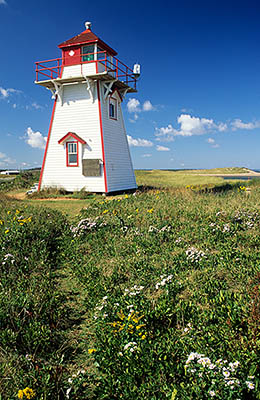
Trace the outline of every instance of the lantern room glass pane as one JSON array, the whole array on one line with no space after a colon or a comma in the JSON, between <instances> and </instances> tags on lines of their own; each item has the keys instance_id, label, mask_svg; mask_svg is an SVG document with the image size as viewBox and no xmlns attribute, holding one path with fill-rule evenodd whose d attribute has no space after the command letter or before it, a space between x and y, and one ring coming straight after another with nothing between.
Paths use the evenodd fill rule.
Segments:
<instances>
[{"instance_id":1,"label":"lantern room glass pane","mask_svg":"<svg viewBox=\"0 0 260 400\"><path fill-rule=\"evenodd\" d=\"M106 56L105 57L106 52L102 49L99 47L97 47L97 60L105 60Z\"/></svg>"},{"instance_id":2,"label":"lantern room glass pane","mask_svg":"<svg viewBox=\"0 0 260 400\"><path fill-rule=\"evenodd\" d=\"M94 45L86 45L88 46L83 46L81 47L82 61L93 61L94 59Z\"/></svg>"}]
</instances>

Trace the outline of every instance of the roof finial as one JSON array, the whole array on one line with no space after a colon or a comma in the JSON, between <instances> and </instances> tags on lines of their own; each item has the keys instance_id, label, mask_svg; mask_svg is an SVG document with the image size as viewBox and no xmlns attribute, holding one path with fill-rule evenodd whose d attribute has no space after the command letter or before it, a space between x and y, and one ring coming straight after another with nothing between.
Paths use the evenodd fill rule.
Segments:
<instances>
[{"instance_id":1,"label":"roof finial","mask_svg":"<svg viewBox=\"0 0 260 400\"><path fill-rule=\"evenodd\" d=\"M85 21L85 26L87 30L91 30L91 24L92 26L91 22L87 21L86 23Z\"/></svg>"}]
</instances>

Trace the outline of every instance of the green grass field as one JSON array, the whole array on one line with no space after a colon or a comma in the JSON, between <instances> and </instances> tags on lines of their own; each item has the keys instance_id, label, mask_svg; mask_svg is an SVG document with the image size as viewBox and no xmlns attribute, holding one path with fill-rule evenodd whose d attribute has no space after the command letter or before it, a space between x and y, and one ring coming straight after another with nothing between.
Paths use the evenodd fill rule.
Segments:
<instances>
[{"instance_id":1,"label":"green grass field","mask_svg":"<svg viewBox=\"0 0 260 400\"><path fill-rule=\"evenodd\" d=\"M0 193L0 326L0 399L32 398L42 400L65 399L149 400L238 399L259 399L260 301L260 215L259 210L260 182L228 182L212 176L197 176L169 171L137 171L137 178L140 188L135 194L124 194L106 197L98 195L85 199L70 199L66 197L45 199L23 198L24 188Z\"/></svg>"}]
</instances>

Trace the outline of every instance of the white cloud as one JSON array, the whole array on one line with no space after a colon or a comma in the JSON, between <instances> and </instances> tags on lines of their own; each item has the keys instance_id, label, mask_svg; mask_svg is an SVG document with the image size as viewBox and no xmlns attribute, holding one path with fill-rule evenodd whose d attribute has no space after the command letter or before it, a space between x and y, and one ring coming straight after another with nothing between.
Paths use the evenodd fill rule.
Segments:
<instances>
[{"instance_id":1,"label":"white cloud","mask_svg":"<svg viewBox=\"0 0 260 400\"><path fill-rule=\"evenodd\" d=\"M168 126L159 128L156 128L155 132L156 140L170 141L174 141L174 136L176 131L170 123Z\"/></svg>"},{"instance_id":2,"label":"white cloud","mask_svg":"<svg viewBox=\"0 0 260 400\"><path fill-rule=\"evenodd\" d=\"M154 144L150 141L145 139L137 138L139 139L134 139L132 136L128 135L127 136L128 141L129 145L129 146L138 147L152 147L153 145Z\"/></svg>"},{"instance_id":3,"label":"white cloud","mask_svg":"<svg viewBox=\"0 0 260 400\"><path fill-rule=\"evenodd\" d=\"M7 5L7 2L4 0L0 0L0 5Z\"/></svg>"},{"instance_id":4,"label":"white cloud","mask_svg":"<svg viewBox=\"0 0 260 400\"><path fill-rule=\"evenodd\" d=\"M137 113L156 110L155 109L155 108L149 100L144 101L143 105L141 107L141 104L139 100L134 98L130 98L128 101L127 106L128 112L131 113L135 113L135 121L138 117Z\"/></svg>"},{"instance_id":5,"label":"white cloud","mask_svg":"<svg viewBox=\"0 0 260 400\"><path fill-rule=\"evenodd\" d=\"M158 151L170 151L170 148L158 145L156 147L157 152Z\"/></svg>"},{"instance_id":6,"label":"white cloud","mask_svg":"<svg viewBox=\"0 0 260 400\"><path fill-rule=\"evenodd\" d=\"M138 100L134 98L130 98L127 104L127 108L129 113L134 113L141 112L140 104L139 100Z\"/></svg>"},{"instance_id":7,"label":"white cloud","mask_svg":"<svg viewBox=\"0 0 260 400\"><path fill-rule=\"evenodd\" d=\"M34 148L44 149L47 139L47 137L44 137L39 131L35 132L30 128L32 127L28 127L27 130L26 135L24 138L27 144Z\"/></svg>"},{"instance_id":8,"label":"white cloud","mask_svg":"<svg viewBox=\"0 0 260 400\"><path fill-rule=\"evenodd\" d=\"M0 87L0 99L7 99L10 95L12 93L21 93L21 91L11 88L8 88L6 89L2 87Z\"/></svg>"},{"instance_id":9,"label":"white cloud","mask_svg":"<svg viewBox=\"0 0 260 400\"><path fill-rule=\"evenodd\" d=\"M202 118L198 117L194 117L188 114L182 114L178 117L177 121L181 128L176 129L170 124L166 127L156 128L155 133L157 140L168 141L173 141L175 136L185 136L202 135L212 131L223 131L227 129L227 125L223 123L216 124L212 119Z\"/></svg>"},{"instance_id":10,"label":"white cloud","mask_svg":"<svg viewBox=\"0 0 260 400\"><path fill-rule=\"evenodd\" d=\"M235 119L235 120L231 122L232 130L234 131L239 129L252 130L260 127L260 121L251 122L247 123L242 122L242 120L240 119Z\"/></svg>"},{"instance_id":11,"label":"white cloud","mask_svg":"<svg viewBox=\"0 0 260 400\"><path fill-rule=\"evenodd\" d=\"M217 127L218 131L222 132L227 130L228 128L228 127L226 123L219 123L219 125Z\"/></svg>"},{"instance_id":12,"label":"white cloud","mask_svg":"<svg viewBox=\"0 0 260 400\"><path fill-rule=\"evenodd\" d=\"M32 105L32 107L36 109L36 110L43 109L43 107L37 103L35 102L33 102Z\"/></svg>"},{"instance_id":13,"label":"white cloud","mask_svg":"<svg viewBox=\"0 0 260 400\"><path fill-rule=\"evenodd\" d=\"M4 153L0 152L0 166L3 167L1 166L11 165L16 163L16 160L13 159L9 157Z\"/></svg>"},{"instance_id":14,"label":"white cloud","mask_svg":"<svg viewBox=\"0 0 260 400\"><path fill-rule=\"evenodd\" d=\"M220 147L219 144L215 143L215 139L211 138L208 138L207 141L211 146L211 147L216 148Z\"/></svg>"},{"instance_id":15,"label":"white cloud","mask_svg":"<svg viewBox=\"0 0 260 400\"><path fill-rule=\"evenodd\" d=\"M150 154L143 154L142 157L144 158L148 158L152 156L152 154L148 153Z\"/></svg>"},{"instance_id":16,"label":"white cloud","mask_svg":"<svg viewBox=\"0 0 260 400\"><path fill-rule=\"evenodd\" d=\"M143 111L151 111L155 110L155 108L149 100L146 100L143 104Z\"/></svg>"}]
</instances>

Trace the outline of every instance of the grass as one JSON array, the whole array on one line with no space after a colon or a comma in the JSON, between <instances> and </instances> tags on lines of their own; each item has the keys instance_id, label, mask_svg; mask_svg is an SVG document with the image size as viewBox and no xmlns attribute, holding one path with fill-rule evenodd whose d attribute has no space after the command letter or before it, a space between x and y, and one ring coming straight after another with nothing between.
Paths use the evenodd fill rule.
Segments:
<instances>
[{"instance_id":1,"label":"grass","mask_svg":"<svg viewBox=\"0 0 260 400\"><path fill-rule=\"evenodd\" d=\"M57 199L36 199L14 200L2 193L0 199L0 271L2 284L0 288L0 320L2 329L0 333L0 393L3 399L15 400L19 391L28 387L34 391L36 400L63 399L115 400L172 399L178 400L209 399L259 399L260 283L260 218L259 207L260 185L258 181L245 183L250 187L250 193L240 184L227 185L221 178L188 176L178 172L179 182L174 172L164 171L137 171L138 184L144 186L135 194L124 194L108 197L96 196L81 200Z\"/></svg>"}]
</instances>

